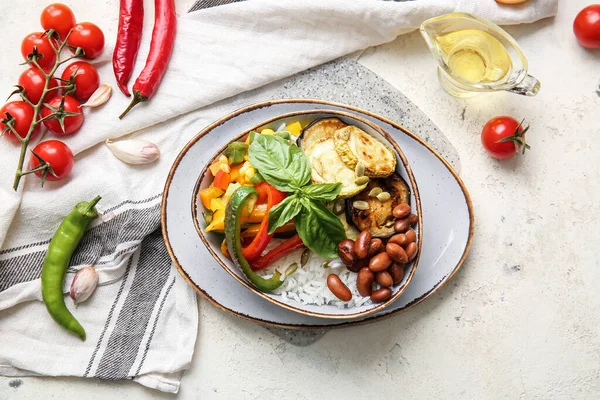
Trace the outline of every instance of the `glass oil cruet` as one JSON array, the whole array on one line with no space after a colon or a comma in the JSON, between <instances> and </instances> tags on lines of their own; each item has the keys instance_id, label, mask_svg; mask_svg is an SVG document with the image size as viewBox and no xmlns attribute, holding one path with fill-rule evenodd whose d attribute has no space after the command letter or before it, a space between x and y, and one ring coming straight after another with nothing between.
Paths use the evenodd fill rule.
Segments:
<instances>
[{"instance_id":1,"label":"glass oil cruet","mask_svg":"<svg viewBox=\"0 0 600 400\"><path fill-rule=\"evenodd\" d=\"M527 73L528 66L526 58L514 39L503 29L491 22L465 13L454 13L429 19L422 24L420 30L422 35L438 63L438 77L443 88L452 95L458 97L470 97L482 92L490 92L503 90L527 96L535 96L540 88L540 82Z\"/></svg>"}]
</instances>

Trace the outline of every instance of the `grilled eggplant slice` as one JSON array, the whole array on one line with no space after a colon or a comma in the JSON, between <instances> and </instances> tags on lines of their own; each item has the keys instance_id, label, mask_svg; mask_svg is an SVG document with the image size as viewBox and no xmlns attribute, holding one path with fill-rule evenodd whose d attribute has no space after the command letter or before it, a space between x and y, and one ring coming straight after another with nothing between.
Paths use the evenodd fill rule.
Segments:
<instances>
[{"instance_id":1,"label":"grilled eggplant slice","mask_svg":"<svg viewBox=\"0 0 600 400\"><path fill-rule=\"evenodd\" d=\"M358 162L363 162L365 169L365 175L374 178L386 177L394 173L396 165L396 158L392 150L382 143L356 126L349 126L336 130L334 137L335 148L343 161L349 168L354 169Z\"/></svg>"},{"instance_id":2,"label":"grilled eggplant slice","mask_svg":"<svg viewBox=\"0 0 600 400\"><path fill-rule=\"evenodd\" d=\"M373 237L385 238L394 234L394 226L395 219L392 214L393 208L399 204L410 204L410 190L408 184L397 174L396 173L386 178L372 179L367 186L364 191L353 197L346 200L346 220L350 222L360 231L366 230L370 232ZM369 192L376 187L380 188L391 195L390 199L384 202L379 201L376 197L370 197ZM367 202L369 207L365 210L354 207L355 201Z\"/></svg>"},{"instance_id":3,"label":"grilled eggplant slice","mask_svg":"<svg viewBox=\"0 0 600 400\"><path fill-rule=\"evenodd\" d=\"M341 159L335 149L333 139L327 139L327 140L316 142L311 147L304 151L310 163L312 171L311 178L313 183L342 183L342 187L338 196L341 198L347 198L355 195L363 190L367 184L359 185L355 183L357 177L354 170L349 168Z\"/></svg>"},{"instance_id":4,"label":"grilled eggplant slice","mask_svg":"<svg viewBox=\"0 0 600 400\"><path fill-rule=\"evenodd\" d=\"M324 118L313 122L306 127L298 139L298 145L302 150L306 150L317 142L333 138L335 131L348 125L337 118Z\"/></svg>"}]
</instances>

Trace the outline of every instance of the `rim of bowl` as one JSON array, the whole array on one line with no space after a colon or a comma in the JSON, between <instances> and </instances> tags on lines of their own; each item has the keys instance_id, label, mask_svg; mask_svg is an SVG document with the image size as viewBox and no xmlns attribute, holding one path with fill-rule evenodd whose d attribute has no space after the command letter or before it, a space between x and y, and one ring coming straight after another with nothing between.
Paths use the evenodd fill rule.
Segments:
<instances>
[{"instance_id":1,"label":"rim of bowl","mask_svg":"<svg viewBox=\"0 0 600 400\"><path fill-rule=\"evenodd\" d=\"M291 311L310 316L328 319L346 319L363 317L380 310L392 303L406 290L415 273L420 259L422 246L422 224L420 194L411 168L406 157L397 143L384 129L372 122L354 114L342 111L332 110L303 110L278 115L261 122L235 136L217 151L204 167L199 174L192 194L191 203L194 226L201 240L216 261L236 280L255 294L278 306L282 307ZM327 114L355 120L368 126L383 136L399 157L408 176L415 199L418 219L418 228L417 255L413 261L407 278L390 298L363 311L346 314L333 314L311 311L280 301L257 289L243 277L241 277L232 270L212 247L199 224L198 212L196 203L201 184L204 179L209 167L225 150L230 143L237 141L249 134L249 132L279 120L300 116L308 116L312 114ZM208 127L209 130L215 129Z\"/></svg>"},{"instance_id":2,"label":"rim of bowl","mask_svg":"<svg viewBox=\"0 0 600 400\"><path fill-rule=\"evenodd\" d=\"M452 166L427 143L414 133L403 126L382 115L354 106L325 100L315 99L293 98L291 99L282 99L270 100L252 104L240 108L213 122L205 129L196 134L182 149L173 163L166 180L162 196L161 217L162 236L175 267L187 283L202 297L214 306L226 313L236 317L268 327L298 330L321 330L340 329L355 326L360 326L382 321L402 313L426 300L447 284L461 268L467 257L471 247L474 234L475 216L471 196L464 183ZM321 325L282 323L262 319L229 308L223 305L195 283L183 268L174 252L170 242L167 227L167 198L173 177L180 163L190 148L211 130L230 119L251 111L275 105L288 104L313 104L334 106L361 113L382 121L394 127L416 141L435 156L448 170L458 184L465 198L469 214L469 234L463 253L451 273L427 292L412 301L405 306L387 313L360 320L350 320L339 324Z\"/></svg>"}]
</instances>

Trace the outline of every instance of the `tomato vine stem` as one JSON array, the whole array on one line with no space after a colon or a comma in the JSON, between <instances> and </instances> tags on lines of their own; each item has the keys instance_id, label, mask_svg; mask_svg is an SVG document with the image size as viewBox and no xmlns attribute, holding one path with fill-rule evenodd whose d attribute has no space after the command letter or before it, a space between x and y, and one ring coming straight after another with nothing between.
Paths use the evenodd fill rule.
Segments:
<instances>
[{"instance_id":1,"label":"tomato vine stem","mask_svg":"<svg viewBox=\"0 0 600 400\"><path fill-rule=\"evenodd\" d=\"M47 73L37 62L36 49L34 46L34 51L26 62L28 64L32 64L40 70L45 77L45 85L39 101L35 105L28 99L26 93L22 91L20 93L22 99L33 107L34 111L33 119L27 134L23 139L15 130L10 121L6 125L19 140L21 144L19 159L16 170L13 185L13 189L17 191L22 177L33 172L50 169L49 164L45 162L41 164L43 166L27 171L23 171L24 162L30 140L33 133L40 124L49 119L56 119L65 112L61 108L42 118L39 118L41 110L44 105L44 100L47 94L55 90L63 89L72 90L75 88L74 82L67 85L62 85L53 88L49 88L50 81L59 67L63 64L84 55L83 49L76 48L74 54L62 60L60 59L60 55L66 45L72 30L68 33L62 42L58 39L53 30L48 30L45 33L52 48L56 55L56 62L52 69ZM54 39L59 45L55 46Z\"/></svg>"}]
</instances>

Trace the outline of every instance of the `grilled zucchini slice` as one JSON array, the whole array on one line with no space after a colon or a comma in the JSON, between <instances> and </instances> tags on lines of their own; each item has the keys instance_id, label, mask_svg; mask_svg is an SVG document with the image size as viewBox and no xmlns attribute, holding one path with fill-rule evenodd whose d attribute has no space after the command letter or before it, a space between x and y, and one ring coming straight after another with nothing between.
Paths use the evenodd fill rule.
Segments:
<instances>
[{"instance_id":1,"label":"grilled zucchini slice","mask_svg":"<svg viewBox=\"0 0 600 400\"><path fill-rule=\"evenodd\" d=\"M395 219L392 214L392 210L399 204L410 204L410 190L408 184L396 173L384 179L371 179L365 190L352 198L346 200L346 218L348 222L353 224L359 231L368 230L373 237L385 238L394 234L394 226ZM369 197L369 192L376 187L381 188L382 191L390 193L391 198L384 202L379 201L376 197ZM353 207L355 201L363 201L368 203L369 207L366 211Z\"/></svg>"},{"instance_id":2,"label":"grilled zucchini slice","mask_svg":"<svg viewBox=\"0 0 600 400\"><path fill-rule=\"evenodd\" d=\"M335 149L333 139L326 139L313 144L309 149L304 151L310 163L312 171L311 178L313 183L342 183L342 187L338 197L343 198L351 197L362 191L366 187L366 183L360 186L355 184L356 177L354 169L349 168L341 159Z\"/></svg>"},{"instance_id":3,"label":"grilled zucchini slice","mask_svg":"<svg viewBox=\"0 0 600 400\"><path fill-rule=\"evenodd\" d=\"M350 168L354 169L359 161L363 163L365 167L365 175L372 178L385 177L389 176L395 171L396 165L396 159L394 154L391 149L362 130L355 126L347 126L336 131L334 135L335 148L343 162Z\"/></svg>"},{"instance_id":4,"label":"grilled zucchini slice","mask_svg":"<svg viewBox=\"0 0 600 400\"><path fill-rule=\"evenodd\" d=\"M336 118L324 118L313 122L306 127L298 139L298 145L302 150L306 150L319 141L333 138L335 131L348 125Z\"/></svg>"}]
</instances>

